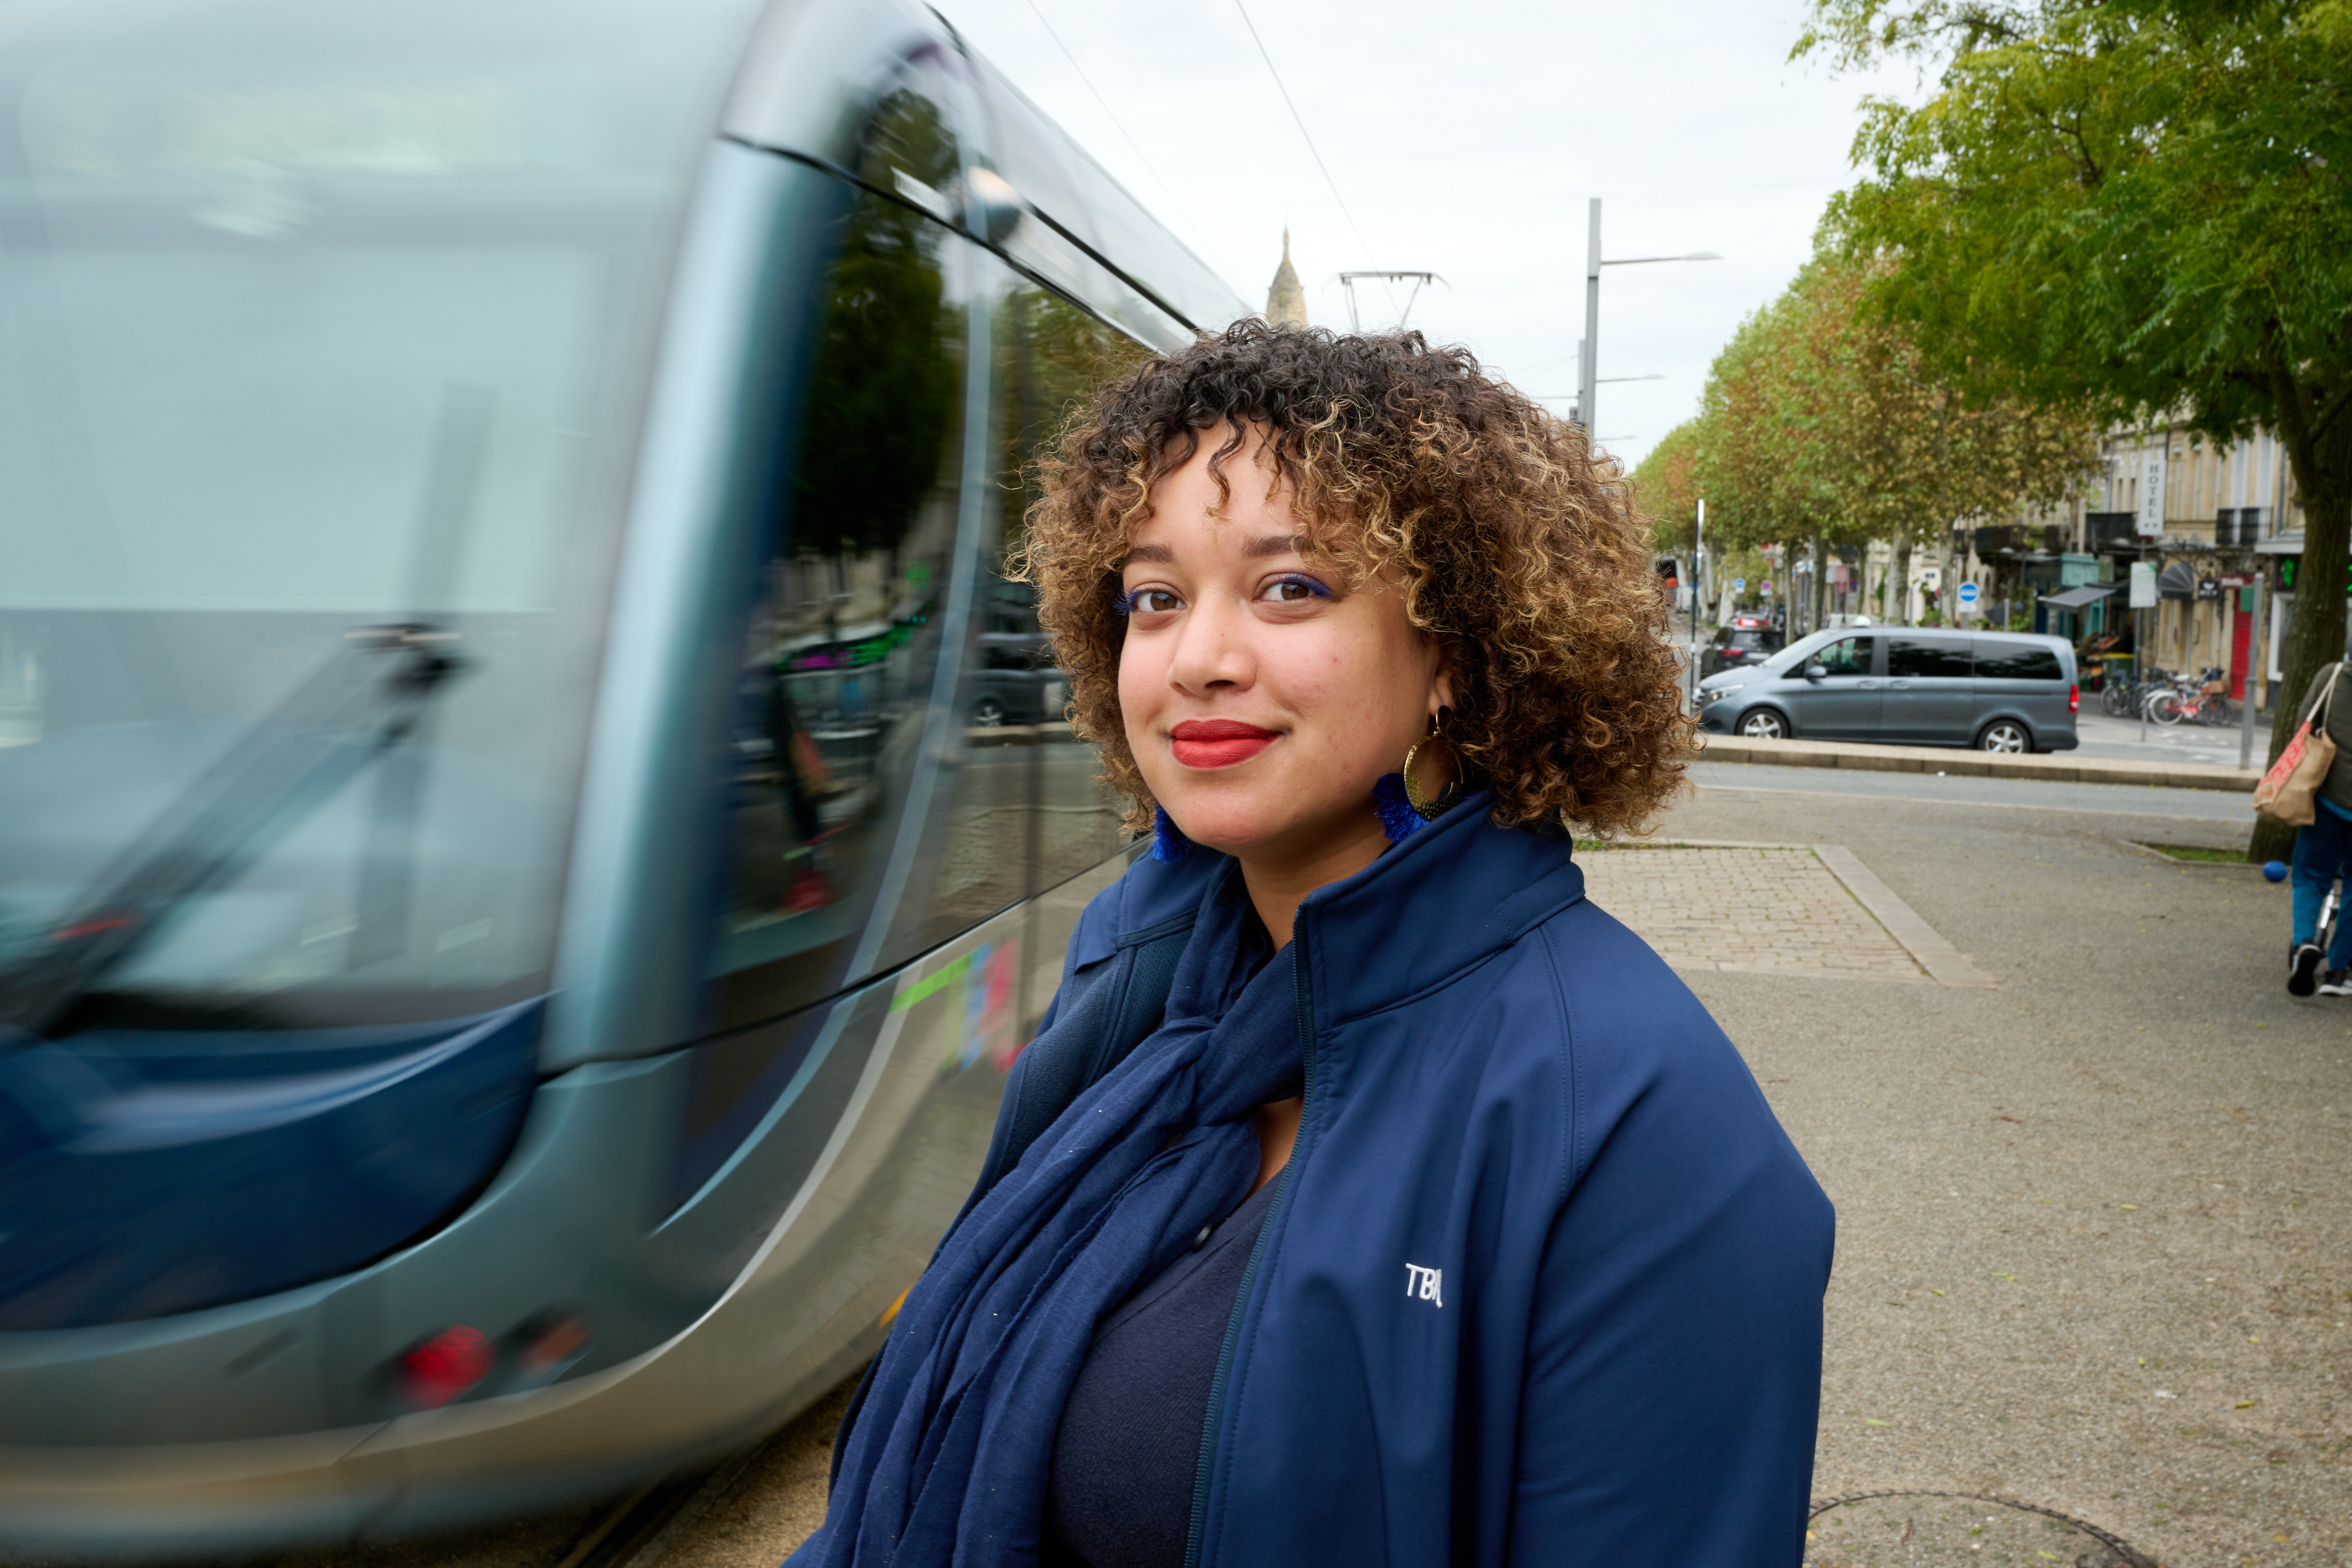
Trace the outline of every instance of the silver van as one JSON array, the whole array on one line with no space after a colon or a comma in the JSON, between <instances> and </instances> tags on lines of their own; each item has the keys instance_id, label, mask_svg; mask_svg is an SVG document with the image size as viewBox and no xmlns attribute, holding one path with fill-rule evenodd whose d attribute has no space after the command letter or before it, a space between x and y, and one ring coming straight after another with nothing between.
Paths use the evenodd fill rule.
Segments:
<instances>
[{"instance_id":1,"label":"silver van","mask_svg":"<svg viewBox=\"0 0 2352 1568\"><path fill-rule=\"evenodd\" d=\"M1864 631L1841 626L1807 637L1749 669L1724 671L1699 683L1699 716L1703 730L1764 739L1795 738L1974 747L1994 752L2051 752L2074 749L2079 695L2074 650L2064 639L2053 637L1933 628L1875 627Z\"/></svg>"}]
</instances>

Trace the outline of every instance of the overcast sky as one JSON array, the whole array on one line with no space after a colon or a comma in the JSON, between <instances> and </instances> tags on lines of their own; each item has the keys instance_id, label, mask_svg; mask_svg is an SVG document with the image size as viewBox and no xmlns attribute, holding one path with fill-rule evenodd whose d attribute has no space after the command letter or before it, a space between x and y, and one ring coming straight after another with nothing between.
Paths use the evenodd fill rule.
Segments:
<instances>
[{"instance_id":1,"label":"overcast sky","mask_svg":"<svg viewBox=\"0 0 2352 1568\"><path fill-rule=\"evenodd\" d=\"M1865 92L1911 90L1911 75L1834 79L1822 64L1786 61L1803 14L1799 0L1244 0L1355 224L1342 213L1231 0L933 0L952 23L1252 303L1262 308L1286 223L1314 323L1345 329L1348 301L1333 273L1369 268L1433 270L1450 285L1423 291L1410 320L1438 340L1462 342L1529 394L1574 393L1589 197L1602 198L1605 257L1718 251L1725 261L1607 268L1601 292L1600 375L1665 377L1600 388L1600 437L1631 463L1696 407L1709 362L1744 316L1776 296L1805 258L1826 199L1851 178L1847 155ZM1364 328L1393 326L1404 292L1357 285Z\"/></svg>"}]
</instances>

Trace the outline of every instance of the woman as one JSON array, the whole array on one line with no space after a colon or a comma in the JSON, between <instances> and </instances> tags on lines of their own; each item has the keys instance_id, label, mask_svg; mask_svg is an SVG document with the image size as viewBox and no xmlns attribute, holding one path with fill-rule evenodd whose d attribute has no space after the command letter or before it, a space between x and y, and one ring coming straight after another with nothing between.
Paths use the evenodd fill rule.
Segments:
<instances>
[{"instance_id":1,"label":"woman","mask_svg":"<svg viewBox=\"0 0 2352 1568\"><path fill-rule=\"evenodd\" d=\"M2326 951L2318 942L2320 919L2327 896L2352 860L2352 704L2337 700L2334 689L2344 669L2340 663L2321 669L2311 683L2312 698L2302 720L2326 735L2336 747L2334 762L2312 801L2314 820L2298 830L2292 858L2292 928L2287 989L2294 996L2352 994L2352 920L2338 916Z\"/></svg>"},{"instance_id":2,"label":"woman","mask_svg":"<svg viewBox=\"0 0 2352 1568\"><path fill-rule=\"evenodd\" d=\"M843 1431L827 1522L796 1563L1077 1563L1088 1568L1395 1563L1796 1564L1807 1507L1832 1215L1729 1042L1654 952L1583 898L1570 829L1634 830L1677 784L1687 732L1647 549L1615 469L1590 459L1580 436L1452 350L1246 323L1125 376L1068 436L1031 519L1027 560L1081 727L1155 847L1083 915L1047 1026L1016 1068L988 1173L906 1303ZM1139 994L1158 1027L1089 1087L1045 1082L1074 1060L1117 1058Z\"/></svg>"}]
</instances>

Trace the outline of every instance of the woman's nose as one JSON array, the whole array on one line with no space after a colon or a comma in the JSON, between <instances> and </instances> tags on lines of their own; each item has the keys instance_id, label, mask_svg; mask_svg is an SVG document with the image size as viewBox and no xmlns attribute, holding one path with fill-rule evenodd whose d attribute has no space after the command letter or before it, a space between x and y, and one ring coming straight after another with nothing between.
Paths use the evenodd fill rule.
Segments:
<instances>
[{"instance_id":1,"label":"woman's nose","mask_svg":"<svg viewBox=\"0 0 2352 1568\"><path fill-rule=\"evenodd\" d=\"M1254 674L1254 658L1248 645L1246 616L1221 595L1209 595L1207 603L1197 604L1189 610L1181 624L1168 677L1171 685L1183 691L1203 694L1213 689L1245 687Z\"/></svg>"}]
</instances>

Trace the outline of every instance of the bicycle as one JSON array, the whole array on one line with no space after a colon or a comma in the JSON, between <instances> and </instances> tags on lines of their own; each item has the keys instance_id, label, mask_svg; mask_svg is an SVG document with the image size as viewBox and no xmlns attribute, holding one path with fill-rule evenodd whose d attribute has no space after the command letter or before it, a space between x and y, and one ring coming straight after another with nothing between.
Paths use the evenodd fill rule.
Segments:
<instances>
[{"instance_id":1,"label":"bicycle","mask_svg":"<svg viewBox=\"0 0 2352 1568\"><path fill-rule=\"evenodd\" d=\"M2218 667L2210 667L2203 671L2190 714L2198 723L2217 727L2227 726L2237 721L2239 716L2236 705L2228 696L2221 669Z\"/></svg>"}]
</instances>

